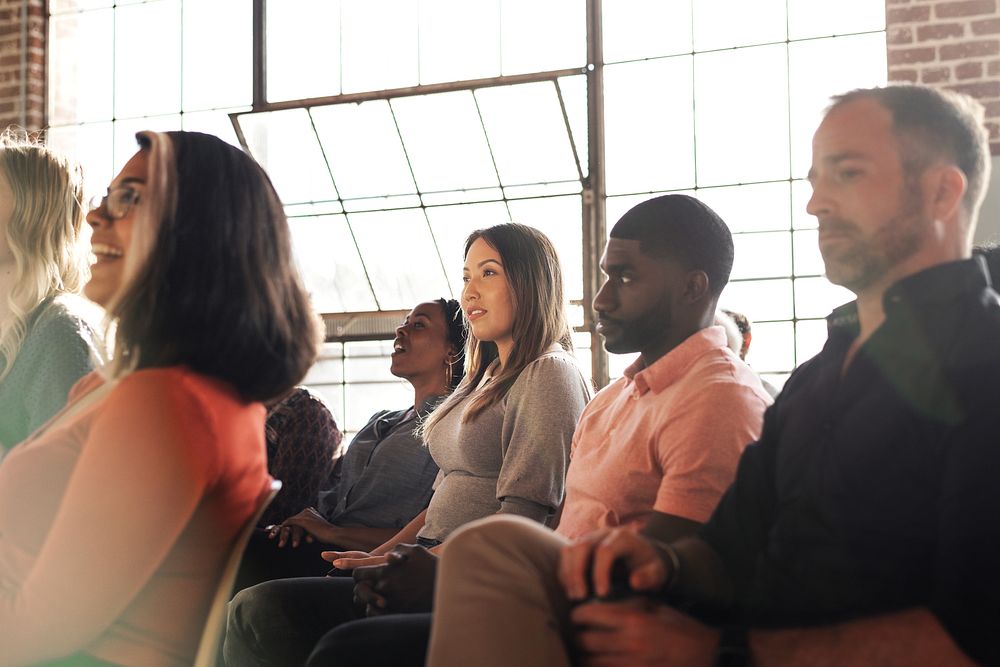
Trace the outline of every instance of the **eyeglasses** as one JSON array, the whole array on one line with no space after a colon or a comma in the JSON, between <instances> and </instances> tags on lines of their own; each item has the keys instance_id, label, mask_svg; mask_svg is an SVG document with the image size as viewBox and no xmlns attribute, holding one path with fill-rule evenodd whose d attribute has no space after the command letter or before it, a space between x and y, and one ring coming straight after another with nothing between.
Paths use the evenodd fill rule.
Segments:
<instances>
[{"instance_id":1,"label":"eyeglasses","mask_svg":"<svg viewBox=\"0 0 1000 667\"><path fill-rule=\"evenodd\" d=\"M140 193L131 186L124 185L114 188L109 188L105 196L96 195L89 202L90 209L95 210L103 207L107 217L111 220L117 220L127 216L132 206L140 202Z\"/></svg>"}]
</instances>

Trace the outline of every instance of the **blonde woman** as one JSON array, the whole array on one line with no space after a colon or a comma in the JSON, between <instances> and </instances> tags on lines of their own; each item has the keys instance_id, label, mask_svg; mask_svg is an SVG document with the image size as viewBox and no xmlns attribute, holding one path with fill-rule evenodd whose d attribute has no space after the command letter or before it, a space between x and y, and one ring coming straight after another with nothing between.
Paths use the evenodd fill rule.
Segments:
<instances>
[{"instance_id":1,"label":"blonde woman","mask_svg":"<svg viewBox=\"0 0 1000 667\"><path fill-rule=\"evenodd\" d=\"M84 301L77 295L87 277L86 253L79 245L83 221L82 180L79 166L41 145L7 134L0 138L0 456L50 418L65 403L70 387L93 367L98 338L86 322Z\"/></svg>"}]
</instances>

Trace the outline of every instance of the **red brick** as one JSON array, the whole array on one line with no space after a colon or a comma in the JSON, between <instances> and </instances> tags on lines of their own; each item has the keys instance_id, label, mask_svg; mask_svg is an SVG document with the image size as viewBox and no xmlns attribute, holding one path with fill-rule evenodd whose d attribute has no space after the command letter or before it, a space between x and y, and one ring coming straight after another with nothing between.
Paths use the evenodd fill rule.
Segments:
<instances>
[{"instance_id":1,"label":"red brick","mask_svg":"<svg viewBox=\"0 0 1000 667\"><path fill-rule=\"evenodd\" d=\"M888 28L886 32L886 40L887 44L894 45L909 44L913 42L913 33L912 28L908 27L897 28Z\"/></svg>"},{"instance_id":2,"label":"red brick","mask_svg":"<svg viewBox=\"0 0 1000 667\"><path fill-rule=\"evenodd\" d=\"M985 116L989 118L992 117L996 117L1000 116L1000 101L984 102Z\"/></svg>"},{"instance_id":3,"label":"red brick","mask_svg":"<svg viewBox=\"0 0 1000 667\"><path fill-rule=\"evenodd\" d=\"M889 51L887 57L889 66L928 62L934 61L936 56L936 50L932 47L927 47L923 48L895 49Z\"/></svg>"},{"instance_id":4,"label":"red brick","mask_svg":"<svg viewBox=\"0 0 1000 667\"><path fill-rule=\"evenodd\" d=\"M997 55L1000 54L1000 40L981 40L979 41L970 41L953 44L947 44L940 46L939 50L940 60L944 61Z\"/></svg>"},{"instance_id":5,"label":"red brick","mask_svg":"<svg viewBox=\"0 0 1000 667\"><path fill-rule=\"evenodd\" d=\"M996 0L963 0L955 2L943 2L935 5L935 15L939 18L945 18L964 17L988 14L993 14L996 10Z\"/></svg>"},{"instance_id":6,"label":"red brick","mask_svg":"<svg viewBox=\"0 0 1000 667\"><path fill-rule=\"evenodd\" d=\"M959 37L963 37L965 30L964 25L959 23L946 23L944 24L936 24L921 26L917 27L917 38L919 42Z\"/></svg>"},{"instance_id":7,"label":"red brick","mask_svg":"<svg viewBox=\"0 0 1000 667\"><path fill-rule=\"evenodd\" d=\"M897 23L914 22L927 22L930 18L930 7L908 7L906 8L898 8L888 9L886 13L887 25L892 25Z\"/></svg>"},{"instance_id":8,"label":"red brick","mask_svg":"<svg viewBox=\"0 0 1000 667\"><path fill-rule=\"evenodd\" d=\"M894 82L905 82L916 83L918 80L918 72L914 69L893 69L888 72L888 80Z\"/></svg>"},{"instance_id":9,"label":"red brick","mask_svg":"<svg viewBox=\"0 0 1000 667\"><path fill-rule=\"evenodd\" d=\"M954 72L957 80L964 80L976 78L981 78L983 74L983 66L982 62L967 62L956 66Z\"/></svg>"},{"instance_id":10,"label":"red brick","mask_svg":"<svg viewBox=\"0 0 1000 667\"><path fill-rule=\"evenodd\" d=\"M994 76L1000 74L1000 60L991 60L987 62L987 76Z\"/></svg>"},{"instance_id":11,"label":"red brick","mask_svg":"<svg viewBox=\"0 0 1000 667\"><path fill-rule=\"evenodd\" d=\"M948 88L977 98L991 98L1000 97L1000 81L984 81L980 82L949 85Z\"/></svg>"},{"instance_id":12,"label":"red brick","mask_svg":"<svg viewBox=\"0 0 1000 667\"><path fill-rule=\"evenodd\" d=\"M991 19L988 19L971 22L972 33L975 35L987 35L1000 33L1000 18L995 18Z\"/></svg>"},{"instance_id":13,"label":"red brick","mask_svg":"<svg viewBox=\"0 0 1000 667\"><path fill-rule=\"evenodd\" d=\"M950 81L952 72L951 68L947 67L935 67L933 68L927 68L923 70L921 79L922 83L929 84L944 82Z\"/></svg>"},{"instance_id":14,"label":"red brick","mask_svg":"<svg viewBox=\"0 0 1000 667\"><path fill-rule=\"evenodd\" d=\"M19 54L15 53L14 54L0 55L0 67L8 65L20 65L21 60Z\"/></svg>"}]
</instances>

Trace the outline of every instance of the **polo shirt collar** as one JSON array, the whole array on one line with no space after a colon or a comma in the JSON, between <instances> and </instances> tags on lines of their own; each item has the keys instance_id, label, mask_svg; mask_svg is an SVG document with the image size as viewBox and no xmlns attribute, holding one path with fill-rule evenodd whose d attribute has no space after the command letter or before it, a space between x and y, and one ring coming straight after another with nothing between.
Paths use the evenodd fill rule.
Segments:
<instances>
[{"instance_id":1,"label":"polo shirt collar","mask_svg":"<svg viewBox=\"0 0 1000 667\"><path fill-rule=\"evenodd\" d=\"M710 350L727 347L726 331L720 326L710 326L691 335L679 345L649 366L645 367L641 356L624 371L626 382L635 397L641 396L650 391L658 393L685 376L689 371L694 361Z\"/></svg>"}]
</instances>

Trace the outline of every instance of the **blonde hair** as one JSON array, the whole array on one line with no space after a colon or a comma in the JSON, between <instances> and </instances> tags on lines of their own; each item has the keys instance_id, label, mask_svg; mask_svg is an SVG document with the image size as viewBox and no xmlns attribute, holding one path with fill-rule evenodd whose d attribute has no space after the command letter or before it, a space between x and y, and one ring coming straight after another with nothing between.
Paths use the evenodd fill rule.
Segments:
<instances>
[{"instance_id":1,"label":"blonde hair","mask_svg":"<svg viewBox=\"0 0 1000 667\"><path fill-rule=\"evenodd\" d=\"M42 145L35 136L7 130L0 137L0 174L9 186L13 196L13 206L10 220L3 230L4 237L14 259L15 273L13 287L5 296L8 314L0 323L0 382L7 375L20 350L27 331L28 319L35 308L48 298L67 293L79 293L89 274L87 256L79 241L84 220L82 171L79 164Z\"/></svg>"},{"instance_id":2,"label":"blonde hair","mask_svg":"<svg viewBox=\"0 0 1000 667\"><path fill-rule=\"evenodd\" d=\"M488 408L504 399L524 368L537 359L556 343L570 353L573 348L570 330L565 315L562 275L557 253L550 240L537 229L515 223L505 223L471 233L466 242L465 255L476 240L482 239L500 255L511 296L514 313L512 333L514 345L509 359L487 386L476 391L488 368L499 356L495 343L478 339L469 328L466 345L466 375L454 392L428 417L421 430L425 438L447 413L467 397L473 395L462 416L463 424L471 421Z\"/></svg>"}]
</instances>

